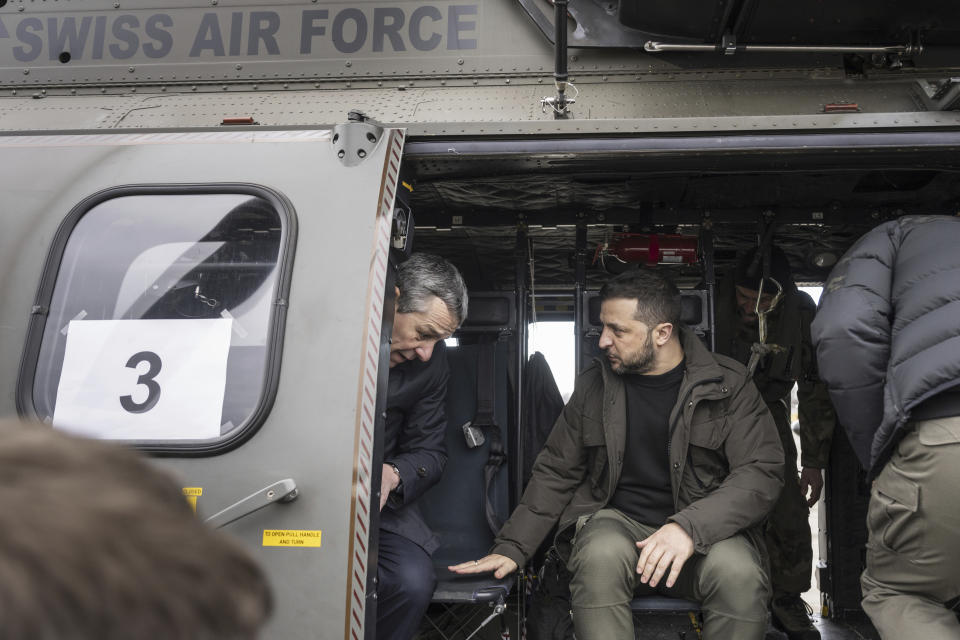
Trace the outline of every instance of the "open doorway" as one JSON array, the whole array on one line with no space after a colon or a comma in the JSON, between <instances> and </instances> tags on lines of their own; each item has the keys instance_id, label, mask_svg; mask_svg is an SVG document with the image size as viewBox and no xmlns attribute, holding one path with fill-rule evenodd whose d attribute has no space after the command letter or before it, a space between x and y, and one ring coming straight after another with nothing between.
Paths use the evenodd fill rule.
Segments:
<instances>
[{"instance_id":1,"label":"open doorway","mask_svg":"<svg viewBox=\"0 0 960 640\"><path fill-rule=\"evenodd\" d=\"M574 321L541 321L529 324L528 339L528 353L532 354L538 351L543 354L551 370L564 402L568 401L573 391L576 374L575 367L575 352L576 342L574 330Z\"/></svg>"},{"instance_id":2,"label":"open doorway","mask_svg":"<svg viewBox=\"0 0 960 640\"><path fill-rule=\"evenodd\" d=\"M826 550L827 537L826 530L826 518L825 495L821 495L820 499L810 511L808 520L811 531L811 536L813 559L813 571L810 590L803 594L803 598L813 611L819 613L822 608L822 600L820 586L818 579L818 566L827 561ZM796 448L799 454L801 448L799 436L798 407L797 390L795 386L791 392L791 422ZM822 292L822 286L799 286L800 290L808 294L818 305ZM797 468L802 466L798 457Z\"/></svg>"}]
</instances>

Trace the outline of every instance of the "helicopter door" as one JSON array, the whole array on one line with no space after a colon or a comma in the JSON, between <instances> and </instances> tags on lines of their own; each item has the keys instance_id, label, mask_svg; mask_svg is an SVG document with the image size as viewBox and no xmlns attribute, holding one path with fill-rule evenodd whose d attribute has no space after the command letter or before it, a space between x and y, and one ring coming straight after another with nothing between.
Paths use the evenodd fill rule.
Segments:
<instances>
[{"instance_id":1,"label":"helicopter door","mask_svg":"<svg viewBox=\"0 0 960 640\"><path fill-rule=\"evenodd\" d=\"M376 572L377 497L371 495L371 477L378 478L374 442L384 398L391 313L384 324L385 294L394 291L387 259L404 132L353 122L330 130L31 136L0 138L0 192L5 193L5 233L0 241L3 257L15 258L0 278L0 324L5 327L0 381L17 380L16 401L20 414L77 434L133 444L179 478L199 517L239 538L266 569L275 595L275 612L264 637L300 638L335 637L362 639L373 602L367 580Z\"/></svg>"}]
</instances>

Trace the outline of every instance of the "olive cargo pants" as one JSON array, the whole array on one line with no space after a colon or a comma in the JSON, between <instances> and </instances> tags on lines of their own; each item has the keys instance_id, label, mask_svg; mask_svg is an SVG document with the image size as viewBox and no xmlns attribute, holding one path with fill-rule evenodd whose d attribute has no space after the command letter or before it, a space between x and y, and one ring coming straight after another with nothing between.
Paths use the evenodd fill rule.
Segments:
<instances>
[{"instance_id":1,"label":"olive cargo pants","mask_svg":"<svg viewBox=\"0 0 960 640\"><path fill-rule=\"evenodd\" d=\"M867 520L869 535L865 570L861 578L864 608L884 640L919 638L926 640L955 640L960 638L960 626L955 611L948 610L943 604L960 596L960 417L914 422L873 485Z\"/></svg>"},{"instance_id":2,"label":"olive cargo pants","mask_svg":"<svg viewBox=\"0 0 960 640\"><path fill-rule=\"evenodd\" d=\"M703 612L705 640L762 640L767 626L767 606L770 596L770 583L760 554L744 535L737 535L714 544L707 555L694 554L685 564L673 589L665 588L666 575L654 590L641 583L636 568L640 552L635 543L654 533L658 528L636 522L614 509L602 509L579 526L568 567L573 574L570 587L575 633L578 640L634 640L634 625L629 603L635 595L658 594L700 601Z\"/></svg>"}]
</instances>

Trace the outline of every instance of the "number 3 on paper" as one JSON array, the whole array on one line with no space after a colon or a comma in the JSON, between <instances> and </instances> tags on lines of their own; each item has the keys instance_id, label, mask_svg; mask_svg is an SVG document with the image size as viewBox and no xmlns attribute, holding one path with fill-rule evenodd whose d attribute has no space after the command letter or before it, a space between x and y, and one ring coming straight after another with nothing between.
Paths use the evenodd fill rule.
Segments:
<instances>
[{"instance_id":1,"label":"number 3 on paper","mask_svg":"<svg viewBox=\"0 0 960 640\"><path fill-rule=\"evenodd\" d=\"M129 368L137 369L140 363L145 362L149 364L149 370L138 378L137 384L146 386L148 390L147 399L142 403L135 403L131 395L120 396L120 403L125 410L131 413L143 413L153 408L159 400L161 389L155 378L162 368L162 362L158 354L148 351L141 351L130 358L125 366Z\"/></svg>"},{"instance_id":2,"label":"number 3 on paper","mask_svg":"<svg viewBox=\"0 0 960 640\"><path fill-rule=\"evenodd\" d=\"M131 440L176 440L217 438L220 434L232 319L173 319L167 320L78 320L70 322L53 421L55 427L90 437Z\"/></svg>"}]
</instances>

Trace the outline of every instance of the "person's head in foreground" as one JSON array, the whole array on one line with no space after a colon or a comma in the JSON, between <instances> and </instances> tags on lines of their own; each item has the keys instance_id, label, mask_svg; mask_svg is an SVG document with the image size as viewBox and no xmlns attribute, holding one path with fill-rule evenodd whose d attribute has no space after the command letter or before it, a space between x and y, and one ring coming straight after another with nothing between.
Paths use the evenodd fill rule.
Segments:
<instances>
[{"instance_id":1,"label":"person's head in foreground","mask_svg":"<svg viewBox=\"0 0 960 640\"><path fill-rule=\"evenodd\" d=\"M134 452L112 444L69 436L45 426L0 419L0 637L10 640L112 640L147 639L252 640L272 609L272 598L262 571L236 542L200 523L172 478L150 465Z\"/></svg>"}]
</instances>

